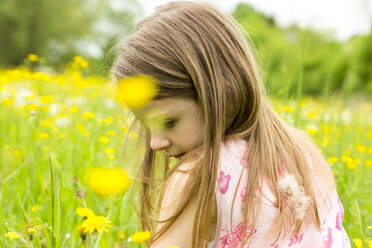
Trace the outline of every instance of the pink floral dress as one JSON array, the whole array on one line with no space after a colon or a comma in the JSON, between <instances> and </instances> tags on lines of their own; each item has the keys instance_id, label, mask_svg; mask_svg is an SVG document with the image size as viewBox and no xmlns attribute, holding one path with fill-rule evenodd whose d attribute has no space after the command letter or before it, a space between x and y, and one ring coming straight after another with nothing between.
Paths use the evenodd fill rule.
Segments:
<instances>
[{"instance_id":1,"label":"pink floral dress","mask_svg":"<svg viewBox=\"0 0 372 248\"><path fill-rule=\"evenodd\" d=\"M229 139L221 145L221 151L218 175L215 192L216 194L218 212L216 233L214 241L210 242L208 247L227 248L240 247L243 239L251 233L253 234L250 245L248 243L243 247L264 248L280 248L287 247L318 248L350 248L350 242L342 224L344 213L343 206L335 190L331 196L331 206L329 212L327 207L318 209L321 220L321 232L313 225L302 227L298 235L288 238L279 240L275 242L275 238L268 235L272 229L274 220L277 213L277 207L273 204L276 199L266 183L261 184L263 194L261 207L256 226L252 231L252 226L248 225L245 231L243 229L243 215L241 209L245 194L246 186L246 181L244 181L246 174L244 169L246 158L246 141ZM231 215L233 199L236 193L233 209L232 216ZM238 182L243 168L243 175L240 183Z\"/></svg>"}]
</instances>

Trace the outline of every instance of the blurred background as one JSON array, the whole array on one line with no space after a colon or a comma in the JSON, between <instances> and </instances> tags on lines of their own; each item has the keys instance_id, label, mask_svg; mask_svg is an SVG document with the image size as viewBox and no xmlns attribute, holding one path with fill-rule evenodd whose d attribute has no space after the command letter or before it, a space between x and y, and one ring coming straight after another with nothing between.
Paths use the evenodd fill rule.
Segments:
<instances>
[{"instance_id":1,"label":"blurred background","mask_svg":"<svg viewBox=\"0 0 372 248\"><path fill-rule=\"evenodd\" d=\"M169 1L163 0L1 0L0 5L0 237L0 247L145 247L143 238L133 241L141 226L126 189L134 189L134 203L141 204L136 186L136 170L141 164L145 146L141 142L138 147L139 129L131 127L134 115L117 101L117 93L110 81L110 68L116 56L115 44L124 39L140 20L154 12L155 7ZM312 138L334 172L338 192L345 210L344 225L354 248L372 247L372 179L372 0L216 0L210 2L235 18L248 33L256 49L262 77L268 88L271 104L278 115L288 123L304 131ZM170 161L169 169L177 162ZM148 233L138 233L148 238Z\"/></svg>"},{"instance_id":2,"label":"blurred background","mask_svg":"<svg viewBox=\"0 0 372 248\"><path fill-rule=\"evenodd\" d=\"M226 1L216 0L211 2L225 12L233 15L248 32L257 48L263 77L273 95L295 94L300 76L303 83L303 93L312 95L327 94L342 91L350 93L372 93L372 34L371 30L372 0L326 0L300 1L288 0L282 1L266 0ZM155 7L170 1L120 0L83 0L79 1L69 0L62 1L52 0L3 0L0 9L0 68L10 68L24 64L28 54L36 54L41 58L35 66L39 70L63 70L65 64L78 54L91 63L86 73L107 78L109 69L116 54L109 52L111 47L125 37L143 17L151 14Z\"/></svg>"}]
</instances>

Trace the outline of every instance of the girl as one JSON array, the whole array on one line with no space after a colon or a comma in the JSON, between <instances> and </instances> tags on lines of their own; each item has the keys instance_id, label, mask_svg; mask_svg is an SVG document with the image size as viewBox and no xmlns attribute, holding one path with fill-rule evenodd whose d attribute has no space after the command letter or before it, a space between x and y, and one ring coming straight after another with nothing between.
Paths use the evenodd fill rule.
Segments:
<instances>
[{"instance_id":1,"label":"girl","mask_svg":"<svg viewBox=\"0 0 372 248\"><path fill-rule=\"evenodd\" d=\"M207 3L175 1L157 8L156 12L142 21L120 46L120 53L113 67L113 73L119 89L124 89L129 79L147 80L156 84L157 91L151 101L141 105L125 102L143 127L146 149L140 172L142 178L140 215L143 228L154 234L148 245L154 248L164 248L174 245L180 247L271 247L351 247L342 224L344 211L336 191L332 173L321 154L305 134L283 122L271 108L265 94L252 53L236 22ZM153 201L157 187L156 177L160 169L164 173L157 202ZM157 155L165 155L165 165L162 170L156 162ZM175 166L168 170L169 156L179 159ZM119 94L130 94L119 90Z\"/></svg>"}]
</instances>

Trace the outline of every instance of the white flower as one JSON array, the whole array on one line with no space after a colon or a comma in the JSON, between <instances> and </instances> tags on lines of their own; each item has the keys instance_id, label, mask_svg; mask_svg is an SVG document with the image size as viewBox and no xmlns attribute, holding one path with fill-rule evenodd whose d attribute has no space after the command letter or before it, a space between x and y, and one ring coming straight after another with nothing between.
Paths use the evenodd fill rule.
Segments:
<instances>
[{"instance_id":1,"label":"white flower","mask_svg":"<svg viewBox=\"0 0 372 248\"><path fill-rule=\"evenodd\" d=\"M295 213L297 219L303 220L306 214L306 211L308 206L310 202L310 198L304 194L303 189L303 188L299 186L297 181L294 175L290 174L288 174L283 178L279 180L278 185L278 190L283 193L287 195L290 199L293 205L293 209Z\"/></svg>"}]
</instances>

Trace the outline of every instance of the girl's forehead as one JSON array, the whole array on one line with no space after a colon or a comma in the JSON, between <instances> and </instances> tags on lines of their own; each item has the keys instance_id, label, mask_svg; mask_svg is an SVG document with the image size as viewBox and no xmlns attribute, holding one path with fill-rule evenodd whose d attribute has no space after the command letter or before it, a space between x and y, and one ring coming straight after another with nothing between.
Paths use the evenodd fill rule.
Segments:
<instances>
[{"instance_id":1,"label":"girl's forehead","mask_svg":"<svg viewBox=\"0 0 372 248\"><path fill-rule=\"evenodd\" d=\"M144 107L140 108L132 109L131 110L136 117L140 119L151 119L164 117L176 115L179 115L187 111L191 111L198 107L197 103L193 99L189 98L163 98L165 99L154 100L152 101Z\"/></svg>"}]
</instances>

